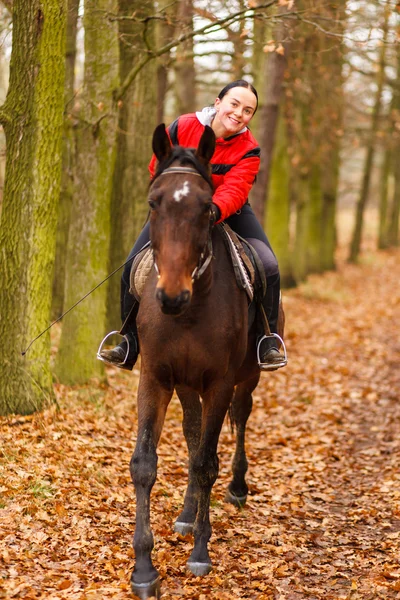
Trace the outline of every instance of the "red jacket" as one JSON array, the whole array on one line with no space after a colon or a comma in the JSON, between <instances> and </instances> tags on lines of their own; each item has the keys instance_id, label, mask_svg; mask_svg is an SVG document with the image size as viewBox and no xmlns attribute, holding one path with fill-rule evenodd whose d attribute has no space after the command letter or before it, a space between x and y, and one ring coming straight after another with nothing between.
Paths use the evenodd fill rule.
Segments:
<instances>
[{"instance_id":1,"label":"red jacket","mask_svg":"<svg viewBox=\"0 0 400 600\"><path fill-rule=\"evenodd\" d=\"M259 169L260 161L260 149L257 142L248 128L243 132L232 136L226 139L217 137L216 148L211 160L214 189L213 201L219 208L221 212L221 220L224 220L237 211L244 205ZM187 147L197 147L205 127L201 124L195 113L180 116L167 128L172 144ZM149 167L152 178L156 168L156 158L153 154Z\"/></svg>"}]
</instances>

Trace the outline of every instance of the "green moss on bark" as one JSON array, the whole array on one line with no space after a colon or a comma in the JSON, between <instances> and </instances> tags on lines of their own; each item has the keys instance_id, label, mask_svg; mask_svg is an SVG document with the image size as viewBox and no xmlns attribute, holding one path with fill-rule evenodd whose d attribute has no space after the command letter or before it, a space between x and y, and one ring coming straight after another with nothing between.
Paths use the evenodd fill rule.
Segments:
<instances>
[{"instance_id":1,"label":"green moss on bark","mask_svg":"<svg viewBox=\"0 0 400 600\"><path fill-rule=\"evenodd\" d=\"M50 355L50 343L48 334L40 338L24 358L20 353L35 336L48 326L50 314L52 273L54 260L57 205L60 187L63 104L66 6L64 0L15 0L13 15L13 45L10 70L10 87L2 112L10 117L4 124L7 142L7 158L2 215L0 227L0 278L2 282L0 293L0 414L18 413L27 414L36 411L53 398L52 381L49 363Z\"/></svg>"},{"instance_id":2,"label":"green moss on bark","mask_svg":"<svg viewBox=\"0 0 400 600\"><path fill-rule=\"evenodd\" d=\"M118 86L118 39L116 22L107 19L106 14L117 14L117 4L115 0L87 0L85 4L84 22L85 30L85 57L84 90L79 101L82 107L78 116L75 140L76 155L74 177L75 189L71 217L66 272L65 305L71 306L107 276L110 232L110 205L112 178L115 159L117 123L113 92ZM103 364L96 359L96 351L105 329L106 284L100 288L66 317L63 324L59 353L57 357L56 372L60 381L69 384L83 383L94 377L103 377Z\"/></svg>"}]
</instances>

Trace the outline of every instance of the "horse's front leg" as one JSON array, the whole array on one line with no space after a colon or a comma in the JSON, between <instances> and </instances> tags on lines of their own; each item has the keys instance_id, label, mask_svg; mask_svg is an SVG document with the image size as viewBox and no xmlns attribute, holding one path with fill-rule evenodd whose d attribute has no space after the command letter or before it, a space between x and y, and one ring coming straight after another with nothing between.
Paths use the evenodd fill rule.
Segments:
<instances>
[{"instance_id":1,"label":"horse's front leg","mask_svg":"<svg viewBox=\"0 0 400 600\"><path fill-rule=\"evenodd\" d=\"M232 464L232 470L233 478L226 491L225 501L231 503L239 508L244 506L247 500L248 488L245 479L248 466L245 449L245 439L246 425L252 409L252 394L259 381L260 375L259 372L256 376L240 384L236 388L231 409L231 417L236 430L236 448Z\"/></svg>"},{"instance_id":2,"label":"horse's front leg","mask_svg":"<svg viewBox=\"0 0 400 600\"><path fill-rule=\"evenodd\" d=\"M176 390L182 406L183 412L183 430L188 449L189 459L189 473L187 490L186 490L183 509L176 521L174 527L174 531L184 535L193 531L194 524L197 512L197 505L198 499L196 483L193 478L193 460L199 446L201 431L201 427L202 409L198 392L182 386L177 386Z\"/></svg>"},{"instance_id":3,"label":"horse's front leg","mask_svg":"<svg viewBox=\"0 0 400 600\"><path fill-rule=\"evenodd\" d=\"M159 574L152 564L151 555L154 544L150 524L150 493L156 479L157 469L157 455L156 450L163 424L167 407L172 396L172 392L163 389L153 377L145 373L141 373L138 391L138 430L136 446L130 465L130 470L136 493L136 524L133 543L135 554L135 565L131 580L132 590L138 597L143 599L160 596Z\"/></svg>"},{"instance_id":4,"label":"horse's front leg","mask_svg":"<svg viewBox=\"0 0 400 600\"><path fill-rule=\"evenodd\" d=\"M204 394L202 406L202 422L200 443L192 464L192 470L193 480L197 490L198 503L196 520L194 526L194 547L186 565L194 575L199 576L209 573L212 567L208 551L208 543L211 536L211 527L209 515L211 490L218 475L219 463L217 449L220 432L233 394L234 386L232 377L232 383L226 376L225 380L215 385L211 391Z\"/></svg>"}]
</instances>

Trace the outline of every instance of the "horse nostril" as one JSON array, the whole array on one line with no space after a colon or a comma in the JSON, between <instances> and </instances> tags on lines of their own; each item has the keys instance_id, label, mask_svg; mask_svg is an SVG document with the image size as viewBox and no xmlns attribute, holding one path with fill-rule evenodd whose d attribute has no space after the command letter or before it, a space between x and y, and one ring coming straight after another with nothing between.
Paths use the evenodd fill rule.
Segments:
<instances>
[{"instance_id":1,"label":"horse nostril","mask_svg":"<svg viewBox=\"0 0 400 600\"><path fill-rule=\"evenodd\" d=\"M156 293L156 297L157 301L163 304L164 298L165 298L165 294L164 289L161 288L157 288Z\"/></svg>"},{"instance_id":2,"label":"horse nostril","mask_svg":"<svg viewBox=\"0 0 400 600\"><path fill-rule=\"evenodd\" d=\"M188 290L184 290L181 294L181 301L185 303L190 299L190 291Z\"/></svg>"}]
</instances>

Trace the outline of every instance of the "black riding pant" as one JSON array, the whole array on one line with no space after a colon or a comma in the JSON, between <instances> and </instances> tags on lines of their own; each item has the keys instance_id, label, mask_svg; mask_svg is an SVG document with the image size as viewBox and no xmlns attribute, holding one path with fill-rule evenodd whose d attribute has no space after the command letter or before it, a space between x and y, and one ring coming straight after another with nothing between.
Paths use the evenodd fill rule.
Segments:
<instances>
[{"instance_id":1,"label":"black riding pant","mask_svg":"<svg viewBox=\"0 0 400 600\"><path fill-rule=\"evenodd\" d=\"M241 210L226 219L226 223L239 235L247 240L256 250L263 264L267 281L267 292L263 301L263 305L270 325L271 331L276 332L279 311L280 279L278 263L267 238L249 203L246 203ZM133 296L129 293L130 283L130 272L132 263L129 259L139 252L144 245L150 240L150 226L148 222L142 230L133 247L128 257L128 262L125 266L121 280L121 319L124 322L130 311L134 302Z\"/></svg>"}]
</instances>

